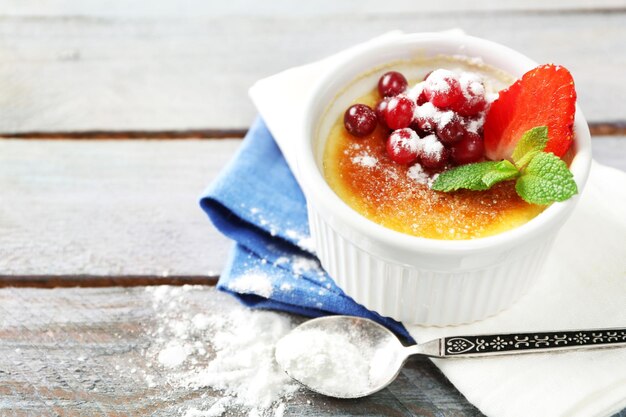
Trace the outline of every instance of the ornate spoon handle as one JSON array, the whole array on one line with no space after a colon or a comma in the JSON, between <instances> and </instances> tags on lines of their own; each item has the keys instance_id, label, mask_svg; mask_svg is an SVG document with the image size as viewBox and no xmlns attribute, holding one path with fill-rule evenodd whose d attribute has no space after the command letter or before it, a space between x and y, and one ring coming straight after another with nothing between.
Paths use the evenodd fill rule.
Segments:
<instances>
[{"instance_id":1,"label":"ornate spoon handle","mask_svg":"<svg viewBox=\"0 0 626 417\"><path fill-rule=\"evenodd\" d=\"M423 354L434 357L447 358L456 357L505 355L565 350L583 349L626 346L626 328L611 328L609 329L596 329L510 334L504 334L448 337L434 340L415 347L411 353Z\"/></svg>"}]
</instances>

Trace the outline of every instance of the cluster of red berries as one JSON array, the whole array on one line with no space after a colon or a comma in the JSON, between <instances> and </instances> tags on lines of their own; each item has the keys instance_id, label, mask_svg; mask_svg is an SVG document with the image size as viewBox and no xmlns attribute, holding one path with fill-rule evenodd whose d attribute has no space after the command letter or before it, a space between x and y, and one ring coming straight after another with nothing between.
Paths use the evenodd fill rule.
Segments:
<instances>
[{"instance_id":1,"label":"cluster of red berries","mask_svg":"<svg viewBox=\"0 0 626 417\"><path fill-rule=\"evenodd\" d=\"M381 97L374 110L365 104L356 104L348 108L344 115L344 124L347 131L354 136L361 137L371 134L379 124L390 130L386 145L387 153L392 160L401 164L410 164L418 161L427 168L440 169L450 164L459 165L480 161L484 155L484 147L482 135L482 116L487 106L484 85L479 77L470 73L457 74L448 70L438 69L427 74L423 81L407 91L408 83L405 77L397 71L386 72L378 81L378 91Z\"/></svg>"}]
</instances>

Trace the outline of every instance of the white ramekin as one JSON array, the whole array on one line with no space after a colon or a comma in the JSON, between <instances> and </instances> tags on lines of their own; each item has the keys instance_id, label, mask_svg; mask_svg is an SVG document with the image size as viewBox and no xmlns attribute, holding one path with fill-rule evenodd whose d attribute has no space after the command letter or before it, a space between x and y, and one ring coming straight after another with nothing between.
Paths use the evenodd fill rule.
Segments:
<instances>
[{"instance_id":1,"label":"white ramekin","mask_svg":"<svg viewBox=\"0 0 626 417\"><path fill-rule=\"evenodd\" d=\"M415 237L386 228L367 219L352 209L337 196L323 179L321 160L325 138L316 136L320 121L330 104L344 88L364 73L396 61L410 59L417 56L458 55L481 58L484 62L517 78L538 64L522 54L496 43L459 34L424 33L403 35L374 42L349 51L323 75L308 100L302 135L297 146L297 171L306 199L311 232L321 264L345 293L364 306L381 314L411 324L436 325L460 324L482 319L508 307L524 294L537 276L555 236L576 205L578 197L552 205L534 219L522 226L491 237L470 240L450 241ZM587 178L591 162L590 132L583 114L577 108L575 123L575 138L576 154L570 167L581 193Z\"/></svg>"}]
</instances>

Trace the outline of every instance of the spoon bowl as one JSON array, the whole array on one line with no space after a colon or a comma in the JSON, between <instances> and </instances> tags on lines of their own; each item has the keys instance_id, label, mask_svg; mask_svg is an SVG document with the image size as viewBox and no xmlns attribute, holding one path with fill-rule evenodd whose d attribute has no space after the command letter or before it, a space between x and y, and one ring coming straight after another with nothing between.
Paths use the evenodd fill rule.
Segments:
<instances>
[{"instance_id":1,"label":"spoon bowl","mask_svg":"<svg viewBox=\"0 0 626 417\"><path fill-rule=\"evenodd\" d=\"M278 342L276 349L276 358L278 363L289 376L314 391L324 395L339 398L358 398L370 395L386 387L395 379L407 357L404 351L404 347L391 331L375 322L367 319L350 316L329 316L306 321ZM357 370L342 366L349 360L353 359L359 358L356 368L360 370L367 370L367 377L359 378L353 374L343 374L345 370ZM343 350L340 352L322 351L331 345ZM320 339L326 337L338 343L329 345ZM311 357L315 357L306 367L298 366ZM303 354L289 357L289 350ZM321 367L324 373L323 378L318 378ZM337 380L337 384L328 382ZM357 366L361 363L367 366Z\"/></svg>"}]
</instances>

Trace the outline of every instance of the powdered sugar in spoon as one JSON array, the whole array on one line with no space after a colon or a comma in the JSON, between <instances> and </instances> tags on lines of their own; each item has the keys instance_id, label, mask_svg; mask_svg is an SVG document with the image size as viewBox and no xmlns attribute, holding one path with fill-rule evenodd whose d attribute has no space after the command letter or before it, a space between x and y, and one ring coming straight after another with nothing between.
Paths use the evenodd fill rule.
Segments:
<instances>
[{"instance_id":1,"label":"powdered sugar in spoon","mask_svg":"<svg viewBox=\"0 0 626 417\"><path fill-rule=\"evenodd\" d=\"M296 328L278 342L275 354L277 362L289 376L316 392L336 398L358 398L372 394L386 387L395 379L410 355L421 355L438 358L460 358L561 351L568 350L626 346L626 328L575 330L529 333L464 336L456 336L437 339L422 344L405 347L391 331L371 320L352 316L328 316L307 321Z\"/></svg>"}]
</instances>

